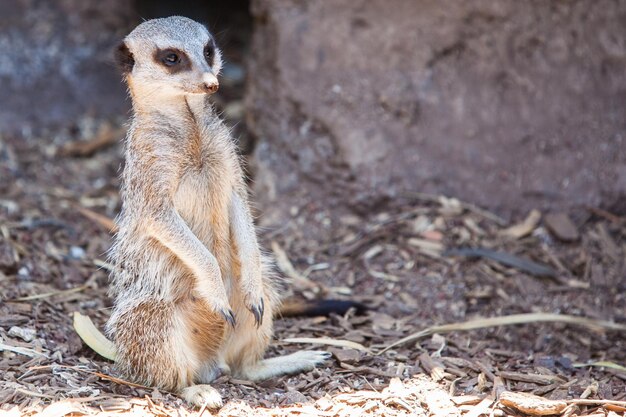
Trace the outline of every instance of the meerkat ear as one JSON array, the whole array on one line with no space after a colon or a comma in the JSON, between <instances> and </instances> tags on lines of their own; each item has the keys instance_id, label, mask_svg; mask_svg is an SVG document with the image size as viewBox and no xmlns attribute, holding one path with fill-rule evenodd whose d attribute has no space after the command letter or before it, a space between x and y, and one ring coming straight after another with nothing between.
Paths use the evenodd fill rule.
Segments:
<instances>
[{"instance_id":1,"label":"meerkat ear","mask_svg":"<svg viewBox=\"0 0 626 417\"><path fill-rule=\"evenodd\" d=\"M114 54L115 60L117 64L120 69L125 75L131 72L133 68L135 61L133 56L125 42L124 41L119 44L115 50Z\"/></svg>"}]
</instances>

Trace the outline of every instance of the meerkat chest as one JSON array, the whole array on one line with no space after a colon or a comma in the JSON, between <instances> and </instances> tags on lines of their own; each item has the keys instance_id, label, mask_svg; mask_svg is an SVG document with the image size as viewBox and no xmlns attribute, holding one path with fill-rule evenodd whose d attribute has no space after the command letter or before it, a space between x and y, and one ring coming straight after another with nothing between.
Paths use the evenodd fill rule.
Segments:
<instances>
[{"instance_id":1,"label":"meerkat chest","mask_svg":"<svg viewBox=\"0 0 626 417\"><path fill-rule=\"evenodd\" d=\"M204 170L200 171L191 170L183 175L174 196L174 205L177 211L198 237L213 235L229 224L228 213L233 188L233 184L228 175L212 175Z\"/></svg>"}]
</instances>

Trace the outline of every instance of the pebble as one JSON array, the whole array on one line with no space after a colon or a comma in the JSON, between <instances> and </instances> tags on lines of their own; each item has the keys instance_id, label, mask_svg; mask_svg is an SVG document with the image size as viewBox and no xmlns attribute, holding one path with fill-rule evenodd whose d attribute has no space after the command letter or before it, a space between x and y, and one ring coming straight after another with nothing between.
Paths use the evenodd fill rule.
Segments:
<instances>
[{"instance_id":1,"label":"pebble","mask_svg":"<svg viewBox=\"0 0 626 417\"><path fill-rule=\"evenodd\" d=\"M300 392L296 390L291 390L284 394L285 401L285 404L290 404L305 403L309 401L309 400L305 395Z\"/></svg>"},{"instance_id":2,"label":"pebble","mask_svg":"<svg viewBox=\"0 0 626 417\"><path fill-rule=\"evenodd\" d=\"M69 254L71 258L76 259L81 259L85 257L85 251L81 247L75 246L71 246L70 249Z\"/></svg>"},{"instance_id":3,"label":"pebble","mask_svg":"<svg viewBox=\"0 0 626 417\"><path fill-rule=\"evenodd\" d=\"M576 226L566 213L561 212L557 213L551 213L546 215L544 219L546 226L557 239L567 242L575 241L579 239L579 233Z\"/></svg>"},{"instance_id":4,"label":"pebble","mask_svg":"<svg viewBox=\"0 0 626 417\"><path fill-rule=\"evenodd\" d=\"M25 341L26 342L30 342L34 339L36 335L36 331L34 329L24 328L16 326L14 326L9 329L8 335L14 337L18 337Z\"/></svg>"}]
</instances>

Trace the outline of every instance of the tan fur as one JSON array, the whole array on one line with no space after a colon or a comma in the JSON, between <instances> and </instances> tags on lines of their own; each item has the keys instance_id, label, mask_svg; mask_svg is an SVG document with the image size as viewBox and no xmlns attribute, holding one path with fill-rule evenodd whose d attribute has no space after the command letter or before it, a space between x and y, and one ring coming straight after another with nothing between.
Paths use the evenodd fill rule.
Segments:
<instances>
[{"instance_id":1,"label":"tan fur","mask_svg":"<svg viewBox=\"0 0 626 417\"><path fill-rule=\"evenodd\" d=\"M178 392L188 401L196 405L221 406L221 396L208 384L222 372L230 372L237 377L257 380L311 369L329 357L325 352L300 352L296 355L262 360L273 333L273 316L278 306L278 295L272 283L272 274L260 252L248 204L243 172L230 133L213 110L202 83L215 82L221 63L219 50L215 49L212 60L204 60L203 50L213 41L205 27L186 18L172 17L144 22L127 37L121 50L134 113L126 144L126 163L122 179L122 211L118 220L119 228L111 253L113 265L111 292L116 301L107 328L118 349L118 368L127 377L140 383ZM155 55L169 49L184 53L190 63L183 72L155 60ZM237 324L227 322L232 314ZM263 305L264 313L257 317Z\"/></svg>"}]
</instances>

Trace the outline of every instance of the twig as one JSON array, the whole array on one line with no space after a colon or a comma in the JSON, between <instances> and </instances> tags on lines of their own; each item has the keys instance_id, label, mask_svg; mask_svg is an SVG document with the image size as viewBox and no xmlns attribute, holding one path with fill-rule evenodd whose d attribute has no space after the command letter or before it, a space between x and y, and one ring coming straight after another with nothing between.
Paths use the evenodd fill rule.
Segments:
<instances>
[{"instance_id":1,"label":"twig","mask_svg":"<svg viewBox=\"0 0 626 417\"><path fill-rule=\"evenodd\" d=\"M82 286L76 287L70 289L64 290L54 291L46 293L39 294L28 296L16 298L8 301L31 301L50 297L60 295L65 295L73 293L82 291L88 288L87 284Z\"/></svg>"},{"instance_id":2,"label":"twig","mask_svg":"<svg viewBox=\"0 0 626 417\"><path fill-rule=\"evenodd\" d=\"M38 352L32 349L24 347L19 347L7 345L3 343L0 343L0 351L8 351L26 356L33 357L48 357L46 354Z\"/></svg>"},{"instance_id":3,"label":"twig","mask_svg":"<svg viewBox=\"0 0 626 417\"><path fill-rule=\"evenodd\" d=\"M622 407L626 407L626 401L605 400L603 399L574 399L570 400L565 400L567 403L581 405L614 405Z\"/></svg>"},{"instance_id":4,"label":"twig","mask_svg":"<svg viewBox=\"0 0 626 417\"><path fill-rule=\"evenodd\" d=\"M447 333L455 331L464 331L492 327L520 324L547 322L558 322L578 325L592 328L602 330L626 331L626 324L612 322L568 315L555 314L549 313L529 313L525 314L518 314L499 317L487 318L482 318L461 322L430 327L403 338L395 342L375 354L379 355L396 346L417 340L423 337L429 336L436 333Z\"/></svg>"},{"instance_id":5,"label":"twig","mask_svg":"<svg viewBox=\"0 0 626 417\"><path fill-rule=\"evenodd\" d=\"M79 141L68 143L59 150L59 155L64 156L70 156L87 157L92 155L99 150L114 144L125 135L126 130L123 128L113 129L110 124L103 124L96 134L91 140L85 141Z\"/></svg>"},{"instance_id":6,"label":"twig","mask_svg":"<svg viewBox=\"0 0 626 417\"><path fill-rule=\"evenodd\" d=\"M77 211L78 211L85 217L90 220L91 220L111 233L115 233L118 231L118 227L113 220L108 217L86 208L76 205L74 205Z\"/></svg>"}]
</instances>

